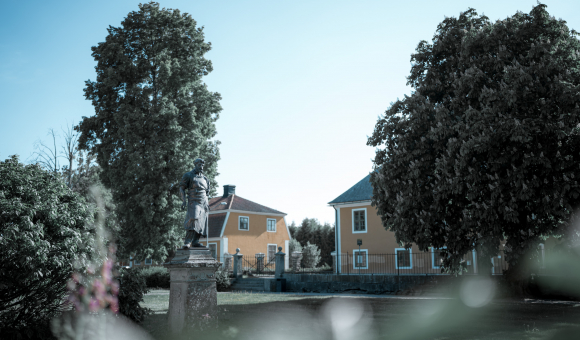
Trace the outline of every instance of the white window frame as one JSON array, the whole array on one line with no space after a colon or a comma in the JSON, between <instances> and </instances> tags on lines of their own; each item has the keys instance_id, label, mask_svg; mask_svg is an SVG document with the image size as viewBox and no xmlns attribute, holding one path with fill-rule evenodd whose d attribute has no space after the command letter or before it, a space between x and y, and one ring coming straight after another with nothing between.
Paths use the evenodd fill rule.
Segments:
<instances>
[{"instance_id":1,"label":"white window frame","mask_svg":"<svg viewBox=\"0 0 580 340\"><path fill-rule=\"evenodd\" d=\"M214 258L217 260L219 260L219 253L218 246L217 242L207 242L207 246L211 253L211 249L209 247L210 243L211 244L215 245L216 248L214 249L216 250L215 253L216 257Z\"/></svg>"},{"instance_id":2,"label":"white window frame","mask_svg":"<svg viewBox=\"0 0 580 340\"><path fill-rule=\"evenodd\" d=\"M368 218L367 209L365 208L360 208L358 209L352 209L351 213L352 221L352 233L354 234L367 233L368 231L368 222L367 224ZM365 230L363 231L355 231L354 224L355 224L355 220L354 215L355 211L364 211Z\"/></svg>"},{"instance_id":3,"label":"white window frame","mask_svg":"<svg viewBox=\"0 0 580 340\"><path fill-rule=\"evenodd\" d=\"M152 259L148 258L146 260L145 258L144 264L147 265L152 265L152 261L153 263Z\"/></svg>"},{"instance_id":4,"label":"white window frame","mask_svg":"<svg viewBox=\"0 0 580 340\"><path fill-rule=\"evenodd\" d=\"M134 259L133 261L134 265L139 266L141 265L141 261Z\"/></svg>"},{"instance_id":5,"label":"white window frame","mask_svg":"<svg viewBox=\"0 0 580 340\"><path fill-rule=\"evenodd\" d=\"M359 249L354 249L353 252L353 269L357 270L358 269L368 269L368 249L360 249L360 253L365 253L365 260L366 266L364 267L357 267L356 264L356 254L359 253Z\"/></svg>"},{"instance_id":6,"label":"white window frame","mask_svg":"<svg viewBox=\"0 0 580 340\"><path fill-rule=\"evenodd\" d=\"M413 268L413 264L412 259L413 261L412 254L412 248L407 249L405 248L395 248L395 263L396 269L411 269ZM408 267L399 267L398 260L398 251L409 251L410 262L410 266Z\"/></svg>"},{"instance_id":7,"label":"white window frame","mask_svg":"<svg viewBox=\"0 0 580 340\"><path fill-rule=\"evenodd\" d=\"M276 244L267 244L266 255L267 264L268 263L270 263L269 252L268 250L269 246L273 245L275 246L274 257L272 260L273 262L275 259L275 254L277 253L278 245Z\"/></svg>"},{"instance_id":8,"label":"white window frame","mask_svg":"<svg viewBox=\"0 0 580 340\"><path fill-rule=\"evenodd\" d=\"M238 230L245 231L249 231L249 216L238 216ZM248 220L248 228L246 229L242 229L240 228L241 224L241 218L247 218Z\"/></svg>"},{"instance_id":9,"label":"white window frame","mask_svg":"<svg viewBox=\"0 0 580 340\"><path fill-rule=\"evenodd\" d=\"M267 232L273 232L275 233L277 229L276 223L277 225L277 221L276 219L268 218L267 219ZM268 222L269 222L272 221L274 222L274 230L268 230Z\"/></svg>"},{"instance_id":10,"label":"white window frame","mask_svg":"<svg viewBox=\"0 0 580 340\"><path fill-rule=\"evenodd\" d=\"M432 269L441 269L441 267L439 266L435 266L435 259L434 254L435 254L434 250L446 249L447 247L445 246L441 248L439 248L431 247L431 251L432 265Z\"/></svg>"}]
</instances>

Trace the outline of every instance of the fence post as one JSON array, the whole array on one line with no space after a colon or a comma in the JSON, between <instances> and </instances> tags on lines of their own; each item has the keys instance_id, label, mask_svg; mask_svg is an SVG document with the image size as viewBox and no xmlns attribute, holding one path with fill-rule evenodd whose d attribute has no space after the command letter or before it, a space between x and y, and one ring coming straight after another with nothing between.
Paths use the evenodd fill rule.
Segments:
<instances>
[{"instance_id":1,"label":"fence post","mask_svg":"<svg viewBox=\"0 0 580 340\"><path fill-rule=\"evenodd\" d=\"M275 255L275 278L282 278L284 273L285 265L285 253L282 252L282 247L278 247L278 251Z\"/></svg>"},{"instance_id":2,"label":"fence post","mask_svg":"<svg viewBox=\"0 0 580 340\"><path fill-rule=\"evenodd\" d=\"M234 263L233 274L234 278L237 278L242 275L242 261L243 255L239 253L241 249L237 248L236 250L236 254L233 255L234 259Z\"/></svg>"},{"instance_id":3,"label":"fence post","mask_svg":"<svg viewBox=\"0 0 580 340\"><path fill-rule=\"evenodd\" d=\"M232 263L232 255L227 252L226 251L223 255L223 267L225 271L229 271L231 267Z\"/></svg>"},{"instance_id":4,"label":"fence post","mask_svg":"<svg viewBox=\"0 0 580 340\"><path fill-rule=\"evenodd\" d=\"M337 263L337 253L338 252L334 251L332 253L331 251L332 261L332 267L333 273L338 274Z\"/></svg>"},{"instance_id":5,"label":"fence post","mask_svg":"<svg viewBox=\"0 0 580 340\"><path fill-rule=\"evenodd\" d=\"M264 253L256 253L255 255L256 259L256 263L257 271L258 274L262 273L264 269Z\"/></svg>"}]
</instances>

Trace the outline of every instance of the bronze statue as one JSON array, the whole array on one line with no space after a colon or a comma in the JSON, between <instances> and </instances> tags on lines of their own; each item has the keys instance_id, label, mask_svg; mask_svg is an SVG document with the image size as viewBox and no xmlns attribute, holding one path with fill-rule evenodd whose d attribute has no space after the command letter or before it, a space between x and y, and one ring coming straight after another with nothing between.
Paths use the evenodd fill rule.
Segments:
<instances>
[{"instance_id":1,"label":"bronze statue","mask_svg":"<svg viewBox=\"0 0 580 340\"><path fill-rule=\"evenodd\" d=\"M183 211L187 206L187 211L184 226L186 233L185 240L183 248L186 249L192 247L204 247L199 242L200 236L207 236L208 228L208 217L209 211L208 198L210 190L210 181L203 173L204 161L198 157L194 162L195 168L191 171L184 174L180 183L180 195L183 202L181 208ZM186 189L187 191L187 198L188 202L186 204Z\"/></svg>"}]
</instances>

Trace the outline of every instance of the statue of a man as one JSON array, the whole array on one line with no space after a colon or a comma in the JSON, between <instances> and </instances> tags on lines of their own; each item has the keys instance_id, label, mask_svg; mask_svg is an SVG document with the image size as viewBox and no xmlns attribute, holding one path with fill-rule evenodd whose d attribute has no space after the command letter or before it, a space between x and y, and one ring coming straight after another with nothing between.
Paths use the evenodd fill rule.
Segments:
<instances>
[{"instance_id":1,"label":"statue of a man","mask_svg":"<svg viewBox=\"0 0 580 340\"><path fill-rule=\"evenodd\" d=\"M209 214L208 198L210 190L210 181L203 173L204 161L198 157L194 162L195 168L191 171L184 174L180 183L180 195L183 202L181 207L183 211L187 206L187 211L184 223L184 227L186 230L185 242L183 248L186 249L190 247L204 247L199 242L200 236L207 236L208 226L208 212Z\"/></svg>"}]
</instances>

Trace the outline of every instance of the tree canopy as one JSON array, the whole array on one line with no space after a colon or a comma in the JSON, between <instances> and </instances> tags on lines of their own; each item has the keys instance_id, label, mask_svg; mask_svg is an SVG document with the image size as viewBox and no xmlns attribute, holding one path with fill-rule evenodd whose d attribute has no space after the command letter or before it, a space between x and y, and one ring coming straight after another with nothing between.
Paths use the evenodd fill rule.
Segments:
<instances>
[{"instance_id":1,"label":"tree canopy","mask_svg":"<svg viewBox=\"0 0 580 340\"><path fill-rule=\"evenodd\" d=\"M446 246L448 254L444 266L453 271L459 270L463 255L475 248L482 249L483 256L494 254L504 239L506 256L511 266L516 267L523 254L535 248L542 238L563 233L574 210L579 204L580 152L578 129L580 120L580 46L577 33L566 26L566 22L549 16L545 5L539 4L528 14L519 12L512 16L494 23L471 8L456 18L447 18L439 24L431 44L421 40L411 58L412 66L407 84L414 88L412 94L394 102L378 121L368 144L377 148L371 180L373 187L372 204L377 207L384 226L394 231L398 241L405 244L414 243L424 250L431 246L439 248Z\"/></svg>"},{"instance_id":2,"label":"tree canopy","mask_svg":"<svg viewBox=\"0 0 580 340\"><path fill-rule=\"evenodd\" d=\"M221 110L219 94L208 90L201 78L212 71L212 62L204 57L212 45L204 41L203 28L198 28L194 19L187 13L182 14L179 10L160 9L158 3L139 4L139 11L131 11L119 27L110 26L105 41L92 48L97 76L96 81L86 81L85 98L91 100L95 110L95 116L84 117L76 129L81 133L79 140L80 148L95 154L101 170L100 178L104 185L111 189L121 229L119 242L126 255L161 260L180 243L182 214L175 188L183 173L192 169L194 158L201 157L206 161L205 173L211 179L215 193L219 142L210 140L216 135L215 123Z\"/></svg>"},{"instance_id":3,"label":"tree canopy","mask_svg":"<svg viewBox=\"0 0 580 340\"><path fill-rule=\"evenodd\" d=\"M335 234L334 227L326 223L322 224L316 219L304 218L299 228L293 222L289 227L292 239L297 241L302 248L301 251L309 244L317 246L320 251L319 255L321 256L320 262L332 265L332 259L331 252L334 251L335 243Z\"/></svg>"}]
</instances>

